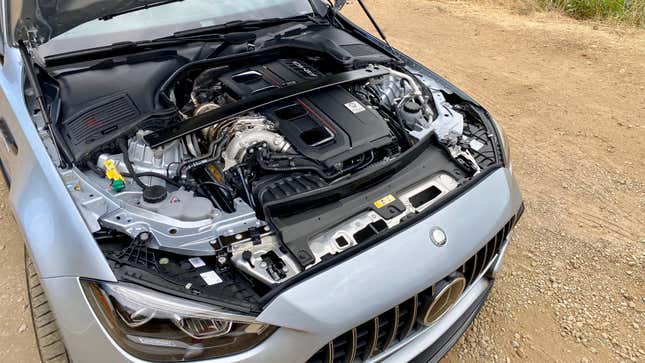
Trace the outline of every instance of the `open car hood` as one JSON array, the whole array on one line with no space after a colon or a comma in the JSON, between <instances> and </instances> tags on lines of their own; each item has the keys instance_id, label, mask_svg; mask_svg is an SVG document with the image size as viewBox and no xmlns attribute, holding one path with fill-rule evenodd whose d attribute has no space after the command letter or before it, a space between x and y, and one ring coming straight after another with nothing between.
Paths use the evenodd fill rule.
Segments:
<instances>
[{"instance_id":1,"label":"open car hood","mask_svg":"<svg viewBox=\"0 0 645 363\"><path fill-rule=\"evenodd\" d=\"M20 39L33 45L43 44L58 35L86 22L102 17L147 5L165 2L161 0L8 0L8 6L9 22L12 38L16 44Z\"/></svg>"}]
</instances>

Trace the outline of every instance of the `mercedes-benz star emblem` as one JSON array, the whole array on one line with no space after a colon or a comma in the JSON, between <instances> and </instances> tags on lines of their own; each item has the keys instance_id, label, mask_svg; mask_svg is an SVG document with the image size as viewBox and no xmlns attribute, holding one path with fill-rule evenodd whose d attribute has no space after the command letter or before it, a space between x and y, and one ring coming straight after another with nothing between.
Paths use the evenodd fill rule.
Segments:
<instances>
[{"instance_id":1,"label":"mercedes-benz star emblem","mask_svg":"<svg viewBox=\"0 0 645 363\"><path fill-rule=\"evenodd\" d=\"M447 237L446 234L441 228L437 227L433 227L430 231L430 238L433 243L437 246L440 247L445 245L447 241Z\"/></svg>"}]
</instances>

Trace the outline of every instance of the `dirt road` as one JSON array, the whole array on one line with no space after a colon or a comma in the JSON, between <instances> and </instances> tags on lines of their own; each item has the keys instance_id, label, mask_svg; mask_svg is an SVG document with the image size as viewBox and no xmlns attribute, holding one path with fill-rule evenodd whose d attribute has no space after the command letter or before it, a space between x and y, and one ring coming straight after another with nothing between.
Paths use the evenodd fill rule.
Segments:
<instances>
[{"instance_id":1,"label":"dirt road","mask_svg":"<svg viewBox=\"0 0 645 363\"><path fill-rule=\"evenodd\" d=\"M517 15L505 10L459 2L415 0L366 0L394 45L416 58L472 95L495 115L511 139L513 166L526 200L527 212L512 238L504 269L485 309L445 361L561 361L645 361L645 285L645 32L620 31L601 25L583 24L552 14ZM0 275L0 317L0 361L37 361L29 318L22 269L22 248L19 233L8 209L4 186L0 194ZM348 6L347 13L360 24L369 24L355 6Z\"/></svg>"}]
</instances>

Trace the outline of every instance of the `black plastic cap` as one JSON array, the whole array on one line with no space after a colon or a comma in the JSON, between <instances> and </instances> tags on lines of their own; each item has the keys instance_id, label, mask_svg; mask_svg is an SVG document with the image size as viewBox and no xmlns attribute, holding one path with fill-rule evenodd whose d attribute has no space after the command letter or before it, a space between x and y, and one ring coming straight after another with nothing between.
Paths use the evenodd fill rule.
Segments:
<instances>
[{"instance_id":1,"label":"black plastic cap","mask_svg":"<svg viewBox=\"0 0 645 363\"><path fill-rule=\"evenodd\" d=\"M143 192L143 200L148 203L159 203L166 199L168 193L166 188L162 186L158 185L154 185L145 188Z\"/></svg>"},{"instance_id":2,"label":"black plastic cap","mask_svg":"<svg viewBox=\"0 0 645 363\"><path fill-rule=\"evenodd\" d=\"M421 105L420 105L413 100L411 100L404 104L403 108L406 112L410 113L415 114L421 111Z\"/></svg>"}]
</instances>

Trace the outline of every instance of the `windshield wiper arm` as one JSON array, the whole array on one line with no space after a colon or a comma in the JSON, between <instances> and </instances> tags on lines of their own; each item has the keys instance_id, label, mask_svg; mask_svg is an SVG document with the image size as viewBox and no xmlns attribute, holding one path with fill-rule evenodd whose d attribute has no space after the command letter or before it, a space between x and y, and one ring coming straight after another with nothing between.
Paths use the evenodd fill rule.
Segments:
<instances>
[{"instance_id":1,"label":"windshield wiper arm","mask_svg":"<svg viewBox=\"0 0 645 363\"><path fill-rule=\"evenodd\" d=\"M253 43L257 36L251 32L235 32L233 33L217 34L199 37L198 36L188 37L169 37L135 42L131 41L119 42L109 45L95 48L76 51L48 56L45 59L47 65L51 66L75 59L81 60L96 57L122 55L137 52L143 50L148 50L161 48L193 42L220 42L226 44L238 44Z\"/></svg>"},{"instance_id":2,"label":"windshield wiper arm","mask_svg":"<svg viewBox=\"0 0 645 363\"><path fill-rule=\"evenodd\" d=\"M250 30L296 21L315 20L311 14L306 15L301 15L292 17L278 18L271 18L255 20L250 20L246 21L236 20L221 24L193 29L181 31L174 33L172 37L185 37L213 33L223 33L242 30Z\"/></svg>"},{"instance_id":3,"label":"windshield wiper arm","mask_svg":"<svg viewBox=\"0 0 645 363\"><path fill-rule=\"evenodd\" d=\"M147 9L164 5L175 2L184 1L182 0L164 0L150 4L146 4L128 9L109 14L98 18L98 20L106 21L118 16L129 13Z\"/></svg>"}]
</instances>

